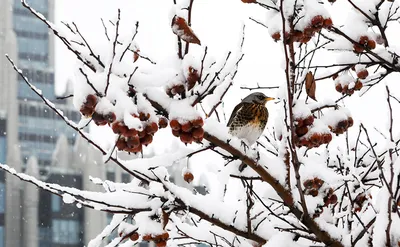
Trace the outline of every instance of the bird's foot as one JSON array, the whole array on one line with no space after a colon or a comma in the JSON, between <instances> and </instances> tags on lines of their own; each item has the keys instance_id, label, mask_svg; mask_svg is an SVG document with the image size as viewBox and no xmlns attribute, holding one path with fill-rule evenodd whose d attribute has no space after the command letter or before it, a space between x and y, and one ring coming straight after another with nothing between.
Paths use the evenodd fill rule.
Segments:
<instances>
[{"instance_id":1,"label":"bird's foot","mask_svg":"<svg viewBox=\"0 0 400 247\"><path fill-rule=\"evenodd\" d=\"M241 147L242 145L244 149L244 153L245 151L246 153L249 148L249 145L245 142L242 140L241 143Z\"/></svg>"},{"instance_id":2,"label":"bird's foot","mask_svg":"<svg viewBox=\"0 0 400 247\"><path fill-rule=\"evenodd\" d=\"M259 151L255 152L257 153L256 160L257 164L260 160L260 152Z\"/></svg>"}]
</instances>

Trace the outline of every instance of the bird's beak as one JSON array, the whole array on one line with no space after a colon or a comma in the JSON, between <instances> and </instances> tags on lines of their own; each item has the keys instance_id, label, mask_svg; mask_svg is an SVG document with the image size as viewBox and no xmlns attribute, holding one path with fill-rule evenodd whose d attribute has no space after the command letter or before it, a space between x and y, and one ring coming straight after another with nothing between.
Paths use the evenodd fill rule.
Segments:
<instances>
[{"instance_id":1,"label":"bird's beak","mask_svg":"<svg viewBox=\"0 0 400 247\"><path fill-rule=\"evenodd\" d=\"M271 97L266 97L265 100L267 102L273 100L275 100L275 98Z\"/></svg>"}]
</instances>

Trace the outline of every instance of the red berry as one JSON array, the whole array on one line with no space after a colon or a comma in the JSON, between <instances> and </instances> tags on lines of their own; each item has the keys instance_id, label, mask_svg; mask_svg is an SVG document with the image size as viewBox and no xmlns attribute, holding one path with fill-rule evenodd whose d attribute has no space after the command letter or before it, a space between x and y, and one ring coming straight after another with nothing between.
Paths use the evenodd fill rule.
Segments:
<instances>
[{"instance_id":1,"label":"red berry","mask_svg":"<svg viewBox=\"0 0 400 247\"><path fill-rule=\"evenodd\" d=\"M376 44L374 40L368 40L367 45L368 48L371 49L375 49L376 48Z\"/></svg>"},{"instance_id":2,"label":"red berry","mask_svg":"<svg viewBox=\"0 0 400 247\"><path fill-rule=\"evenodd\" d=\"M138 135L138 131L136 129L132 128L133 129L130 129L126 132L124 136L129 137L133 137Z\"/></svg>"},{"instance_id":3,"label":"red berry","mask_svg":"<svg viewBox=\"0 0 400 247\"><path fill-rule=\"evenodd\" d=\"M172 134L176 137L180 137L180 130L172 130Z\"/></svg>"},{"instance_id":4,"label":"red berry","mask_svg":"<svg viewBox=\"0 0 400 247\"><path fill-rule=\"evenodd\" d=\"M146 134L148 135L146 135L142 138L140 138L140 142L141 144L146 146L152 142L153 140L153 139L152 135Z\"/></svg>"},{"instance_id":5,"label":"red berry","mask_svg":"<svg viewBox=\"0 0 400 247\"><path fill-rule=\"evenodd\" d=\"M185 172L184 176L184 180L188 183L191 183L193 181L194 177L192 173L190 172Z\"/></svg>"},{"instance_id":6,"label":"red berry","mask_svg":"<svg viewBox=\"0 0 400 247\"><path fill-rule=\"evenodd\" d=\"M145 132L148 134L153 134L157 132L158 130L158 125L154 122L153 122L149 124L145 127Z\"/></svg>"},{"instance_id":7,"label":"red berry","mask_svg":"<svg viewBox=\"0 0 400 247\"><path fill-rule=\"evenodd\" d=\"M366 46L368 42L369 39L368 36L361 36L359 40L359 43L364 46Z\"/></svg>"},{"instance_id":8,"label":"red berry","mask_svg":"<svg viewBox=\"0 0 400 247\"><path fill-rule=\"evenodd\" d=\"M322 28L324 24L324 18L320 15L316 15L318 16L313 17L311 21L311 25L315 28Z\"/></svg>"},{"instance_id":9,"label":"red berry","mask_svg":"<svg viewBox=\"0 0 400 247\"><path fill-rule=\"evenodd\" d=\"M270 36L274 39L275 42L281 39L281 35L280 32L276 32Z\"/></svg>"},{"instance_id":10,"label":"red berry","mask_svg":"<svg viewBox=\"0 0 400 247\"><path fill-rule=\"evenodd\" d=\"M97 102L97 97L95 95L91 94L89 94L88 96L87 94L86 101L84 104L85 106L93 108L96 106Z\"/></svg>"},{"instance_id":11,"label":"red berry","mask_svg":"<svg viewBox=\"0 0 400 247\"><path fill-rule=\"evenodd\" d=\"M357 91L362 89L363 85L363 83L359 80L357 80L354 87L354 90L358 90Z\"/></svg>"},{"instance_id":12,"label":"red berry","mask_svg":"<svg viewBox=\"0 0 400 247\"><path fill-rule=\"evenodd\" d=\"M353 126L354 122L353 118L351 117L349 117L347 121L348 123L348 128Z\"/></svg>"},{"instance_id":13,"label":"red berry","mask_svg":"<svg viewBox=\"0 0 400 247\"><path fill-rule=\"evenodd\" d=\"M332 135L329 133L327 133L323 135L323 143L327 144L331 142L332 138Z\"/></svg>"},{"instance_id":14,"label":"red berry","mask_svg":"<svg viewBox=\"0 0 400 247\"><path fill-rule=\"evenodd\" d=\"M90 117L92 116L94 112L94 108L83 105L80 109L81 114L86 117Z\"/></svg>"},{"instance_id":15,"label":"red berry","mask_svg":"<svg viewBox=\"0 0 400 247\"><path fill-rule=\"evenodd\" d=\"M311 115L309 116L305 119L303 120L304 124L305 125L309 126L313 124L314 120L314 117Z\"/></svg>"},{"instance_id":16,"label":"red berry","mask_svg":"<svg viewBox=\"0 0 400 247\"><path fill-rule=\"evenodd\" d=\"M174 119L170 121L170 126L172 130L176 130L177 131L181 129L181 125L179 124L178 120Z\"/></svg>"},{"instance_id":17,"label":"red berry","mask_svg":"<svg viewBox=\"0 0 400 247\"><path fill-rule=\"evenodd\" d=\"M130 235L130 240L133 241L137 241L139 238L139 234L136 232L134 232L134 233Z\"/></svg>"},{"instance_id":18,"label":"red berry","mask_svg":"<svg viewBox=\"0 0 400 247\"><path fill-rule=\"evenodd\" d=\"M333 26L333 23L331 18L328 18L324 20L323 27L329 29Z\"/></svg>"},{"instance_id":19,"label":"red berry","mask_svg":"<svg viewBox=\"0 0 400 247\"><path fill-rule=\"evenodd\" d=\"M193 138L191 134L191 133L182 132L180 135L180 139L183 143L187 144L191 144L193 142Z\"/></svg>"},{"instance_id":20,"label":"red berry","mask_svg":"<svg viewBox=\"0 0 400 247\"><path fill-rule=\"evenodd\" d=\"M147 133L143 130L144 131L139 131L138 134L139 138L143 138L146 134Z\"/></svg>"},{"instance_id":21,"label":"red berry","mask_svg":"<svg viewBox=\"0 0 400 247\"><path fill-rule=\"evenodd\" d=\"M164 117L160 117L159 119L158 126L159 124L159 128L166 128L168 125L168 120Z\"/></svg>"},{"instance_id":22,"label":"red berry","mask_svg":"<svg viewBox=\"0 0 400 247\"><path fill-rule=\"evenodd\" d=\"M364 70L366 69L362 70L357 73L357 77L361 79L365 79L367 78L369 73L368 74L368 70Z\"/></svg>"},{"instance_id":23,"label":"red berry","mask_svg":"<svg viewBox=\"0 0 400 247\"><path fill-rule=\"evenodd\" d=\"M103 115L96 112L94 112L92 116L92 118L95 123L95 124L100 126L105 125L107 124L107 120L105 119Z\"/></svg>"},{"instance_id":24,"label":"red berry","mask_svg":"<svg viewBox=\"0 0 400 247\"><path fill-rule=\"evenodd\" d=\"M139 137L137 136L133 136L135 137L129 137L127 141L127 147L130 148L136 148L140 143Z\"/></svg>"},{"instance_id":25,"label":"red berry","mask_svg":"<svg viewBox=\"0 0 400 247\"><path fill-rule=\"evenodd\" d=\"M204 124L204 122L202 118L197 118L199 119L195 119L191 121L192 124L194 128L198 128L203 126Z\"/></svg>"},{"instance_id":26,"label":"red berry","mask_svg":"<svg viewBox=\"0 0 400 247\"><path fill-rule=\"evenodd\" d=\"M139 114L139 119L142 121L146 121L150 118L150 114L149 113L145 113L141 112Z\"/></svg>"},{"instance_id":27,"label":"red berry","mask_svg":"<svg viewBox=\"0 0 400 247\"><path fill-rule=\"evenodd\" d=\"M124 138L121 138L117 140L116 145L116 146L120 151L125 149L127 146L127 144Z\"/></svg>"},{"instance_id":28,"label":"red berry","mask_svg":"<svg viewBox=\"0 0 400 247\"><path fill-rule=\"evenodd\" d=\"M194 138L199 139L203 137L204 135L204 129L200 127L201 128L197 128L193 130L192 134Z\"/></svg>"},{"instance_id":29,"label":"red berry","mask_svg":"<svg viewBox=\"0 0 400 247\"><path fill-rule=\"evenodd\" d=\"M113 123L116 119L116 117L115 113L111 112L105 115L104 116L104 117L109 124Z\"/></svg>"},{"instance_id":30,"label":"red berry","mask_svg":"<svg viewBox=\"0 0 400 247\"><path fill-rule=\"evenodd\" d=\"M307 126L303 126L301 127L297 127L295 130L296 134L300 137L304 136L308 131L308 127Z\"/></svg>"},{"instance_id":31,"label":"red berry","mask_svg":"<svg viewBox=\"0 0 400 247\"><path fill-rule=\"evenodd\" d=\"M190 132L192 130L193 126L191 123L192 122L187 122L183 124L182 125L182 131L185 132Z\"/></svg>"}]
</instances>

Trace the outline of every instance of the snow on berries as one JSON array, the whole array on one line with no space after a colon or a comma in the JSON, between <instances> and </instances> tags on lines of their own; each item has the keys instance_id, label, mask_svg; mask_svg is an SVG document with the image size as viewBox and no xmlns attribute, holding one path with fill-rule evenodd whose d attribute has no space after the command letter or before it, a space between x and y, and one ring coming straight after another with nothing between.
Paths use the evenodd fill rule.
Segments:
<instances>
[{"instance_id":1,"label":"snow on berries","mask_svg":"<svg viewBox=\"0 0 400 247\"><path fill-rule=\"evenodd\" d=\"M318 204L314 213L313 212L313 217L315 218L319 217L322 212L324 207L328 207L330 205L336 204L338 199L332 188L323 180L317 177L313 177L315 178L308 179L303 182L304 190L303 189L304 194L310 196L314 197L321 196L323 199L323 204Z\"/></svg>"},{"instance_id":2,"label":"snow on berries","mask_svg":"<svg viewBox=\"0 0 400 247\"><path fill-rule=\"evenodd\" d=\"M371 50L376 48L376 44L375 40L369 38L368 36L364 35L359 37L358 43L353 44L353 49L354 53L360 54L361 53L366 49L367 49Z\"/></svg>"},{"instance_id":3,"label":"snow on berries","mask_svg":"<svg viewBox=\"0 0 400 247\"><path fill-rule=\"evenodd\" d=\"M360 77L355 79L350 75L348 74L351 72L344 72L340 75L334 80L335 84L335 87L336 91L344 95L350 95L354 94L355 91L359 91L363 88L363 84L360 79L361 75L364 79L368 76L368 71L364 70L360 70L357 74L357 76L358 76L360 72Z\"/></svg>"}]
</instances>

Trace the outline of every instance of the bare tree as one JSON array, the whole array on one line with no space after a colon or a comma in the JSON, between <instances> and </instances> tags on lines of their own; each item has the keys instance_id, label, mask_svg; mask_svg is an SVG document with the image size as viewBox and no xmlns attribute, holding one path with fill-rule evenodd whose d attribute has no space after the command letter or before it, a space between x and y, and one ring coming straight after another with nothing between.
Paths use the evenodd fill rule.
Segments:
<instances>
[{"instance_id":1,"label":"bare tree","mask_svg":"<svg viewBox=\"0 0 400 247\"><path fill-rule=\"evenodd\" d=\"M242 49L245 38L244 26L238 53L229 53L217 62L208 59L208 51L191 27L194 0L182 1L174 0L175 15L171 21L171 28L177 39L178 70L168 78L162 77L156 62L139 50L134 38L139 34L139 23L133 23L131 39L120 31L123 13L119 10L115 21L103 21L104 37L110 46L99 50L89 44L75 23L65 25L68 32L60 30L22 0L23 5L46 25L81 62L79 84L73 96L85 122L92 121L98 125L107 125L114 131L116 138L114 149L105 150L82 131L81 126L70 121L27 79L8 56L10 62L34 92L72 128L91 144L103 153L107 162L113 162L132 176L132 183L115 185L116 190L99 193L78 190L45 183L2 165L2 169L49 192L68 198L73 202L98 210L114 213L113 221L89 245L96 246L115 230L120 235L107 246L133 246L139 241L153 241L159 246L181 246L202 243L217 246L305 245L310 246L397 246L400 242L399 224L400 188L400 170L397 162L399 140L394 132L393 105L400 102L386 85L386 95L388 114L388 129L380 131L385 141L374 141L368 129L361 123L357 126L344 104L358 90L362 96L390 75L400 71L398 50L392 46L387 29L398 28L400 14L398 1L381 0L369 1L345 0L349 16L343 26L337 26L329 15L336 1L298 0L242 0L243 4L254 4L264 9L268 18L266 23L250 18L250 22L259 23L283 47L286 79L277 85L280 117L272 130L266 131L255 148L249 147L240 140L229 135L221 116L224 97L232 86L244 55ZM189 160L193 155L216 155L221 168L209 172L222 179L218 183L222 190L210 190L208 194L202 195L171 183L168 168L178 160ZM174 136L193 149L182 148L173 154L164 154L151 157L142 157L142 149L151 144L160 127L165 128L169 125ZM342 94L336 101L327 101L315 92L320 80L332 84L331 91ZM194 178L189 168L182 172L185 180L190 184ZM200 56L191 53L192 46L200 46L203 52ZM250 167L241 173L236 169L242 162ZM120 153L129 154L132 159L127 161L119 158ZM260 85L249 90L268 88L272 85ZM132 165L140 161L140 166Z\"/></svg>"}]
</instances>

